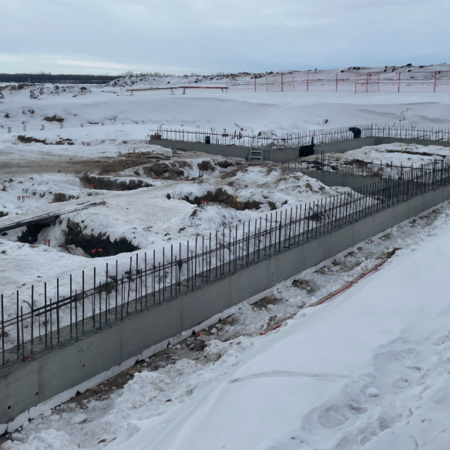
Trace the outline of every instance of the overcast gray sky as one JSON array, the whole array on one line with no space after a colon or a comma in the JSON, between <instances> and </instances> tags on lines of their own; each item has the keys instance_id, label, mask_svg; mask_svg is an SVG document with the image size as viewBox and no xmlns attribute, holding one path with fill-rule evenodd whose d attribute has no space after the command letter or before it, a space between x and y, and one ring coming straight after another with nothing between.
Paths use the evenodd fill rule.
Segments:
<instances>
[{"instance_id":1,"label":"overcast gray sky","mask_svg":"<svg viewBox=\"0 0 450 450\"><path fill-rule=\"evenodd\" d=\"M334 68L360 65L371 66L380 65L423 64L450 62L449 54L450 30L450 0L444 0L152 0L0 0L0 72L12 73L29 72L116 74L126 71L156 71L179 74L196 72L207 73L239 71L258 72L294 69Z\"/></svg>"}]
</instances>

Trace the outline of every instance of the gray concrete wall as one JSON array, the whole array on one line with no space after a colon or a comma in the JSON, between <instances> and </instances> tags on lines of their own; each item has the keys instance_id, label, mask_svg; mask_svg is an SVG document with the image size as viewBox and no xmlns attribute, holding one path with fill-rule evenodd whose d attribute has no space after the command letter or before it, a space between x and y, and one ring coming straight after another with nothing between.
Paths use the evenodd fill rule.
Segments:
<instances>
[{"instance_id":1,"label":"gray concrete wall","mask_svg":"<svg viewBox=\"0 0 450 450\"><path fill-rule=\"evenodd\" d=\"M325 153L344 153L348 151L358 149L365 146L379 145L400 142L408 144L414 144L427 146L434 145L450 147L450 142L396 138L374 137L363 138L336 142L328 144L320 144L316 145L316 153L324 152ZM227 146L212 144L206 144L199 142L189 142L169 140L164 139L151 141L152 143L168 148L180 148L217 155L247 159L250 149L249 147L233 146ZM285 162L294 160L299 157L299 149L282 151L269 149L263 149L264 153L264 160L272 162Z\"/></svg>"},{"instance_id":2,"label":"gray concrete wall","mask_svg":"<svg viewBox=\"0 0 450 450\"><path fill-rule=\"evenodd\" d=\"M233 145L228 146L212 144L206 144L199 142L191 142L179 141L162 139L160 140L152 140L151 144L159 145L168 148L179 148L187 150L201 152L219 156L232 157L247 159L250 151L250 147L237 146ZM264 157L264 161L279 162L283 162L293 160L299 158L299 149L282 151L269 149L263 149Z\"/></svg>"},{"instance_id":3,"label":"gray concrete wall","mask_svg":"<svg viewBox=\"0 0 450 450\"><path fill-rule=\"evenodd\" d=\"M381 138L370 137L362 138L331 143L327 144L320 144L316 145L316 154L323 152L326 153L344 153L348 151L358 149L365 146L378 145L377 140Z\"/></svg>"},{"instance_id":4,"label":"gray concrete wall","mask_svg":"<svg viewBox=\"0 0 450 450\"><path fill-rule=\"evenodd\" d=\"M379 181L379 178L374 178L362 176L337 173L304 171L303 173L308 176L312 178L316 179L320 181L327 186L334 187L338 186L347 187L354 189L360 188L367 185L370 185Z\"/></svg>"},{"instance_id":5,"label":"gray concrete wall","mask_svg":"<svg viewBox=\"0 0 450 450\"><path fill-rule=\"evenodd\" d=\"M123 321L110 324L103 331L87 333L77 342L31 357L26 363L18 362L0 369L0 424L10 423L18 416L33 407L104 372L141 353L146 349L197 325L209 318L321 262L450 198L450 185L434 192L430 192L366 218L320 238L258 262L226 278L219 280L148 311L130 316Z\"/></svg>"},{"instance_id":6,"label":"gray concrete wall","mask_svg":"<svg viewBox=\"0 0 450 450\"><path fill-rule=\"evenodd\" d=\"M392 138L382 137L378 137L374 139L378 140L377 141L376 145L393 143L398 142L409 144L415 144L425 146L435 146L450 147L450 142L440 141L435 141L423 139L424 140L418 139Z\"/></svg>"}]
</instances>

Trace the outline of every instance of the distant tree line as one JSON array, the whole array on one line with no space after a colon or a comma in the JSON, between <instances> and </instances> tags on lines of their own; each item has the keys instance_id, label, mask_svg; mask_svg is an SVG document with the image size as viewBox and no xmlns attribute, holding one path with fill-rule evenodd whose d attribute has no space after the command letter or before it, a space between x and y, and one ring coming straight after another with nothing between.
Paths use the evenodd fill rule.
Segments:
<instances>
[{"instance_id":1,"label":"distant tree line","mask_svg":"<svg viewBox=\"0 0 450 450\"><path fill-rule=\"evenodd\" d=\"M43 83L66 84L106 84L118 78L118 76L100 75L86 75L56 74L54 75L49 73L19 74L6 74L0 73L0 82L31 83Z\"/></svg>"}]
</instances>

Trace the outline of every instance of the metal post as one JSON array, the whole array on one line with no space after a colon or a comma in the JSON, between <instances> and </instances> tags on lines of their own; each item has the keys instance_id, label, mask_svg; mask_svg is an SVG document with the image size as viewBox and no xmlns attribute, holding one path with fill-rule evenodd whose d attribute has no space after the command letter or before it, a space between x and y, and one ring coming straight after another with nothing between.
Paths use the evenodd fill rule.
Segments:
<instances>
[{"instance_id":1,"label":"metal post","mask_svg":"<svg viewBox=\"0 0 450 450\"><path fill-rule=\"evenodd\" d=\"M1 320L2 332L1 336L2 344L2 363L4 366L5 362L5 344L4 340L5 336L4 315L4 305L3 294L1 294Z\"/></svg>"},{"instance_id":2,"label":"metal post","mask_svg":"<svg viewBox=\"0 0 450 450\"><path fill-rule=\"evenodd\" d=\"M33 353L34 329L34 285L32 285L31 288L31 353Z\"/></svg>"},{"instance_id":3,"label":"metal post","mask_svg":"<svg viewBox=\"0 0 450 450\"><path fill-rule=\"evenodd\" d=\"M75 292L75 326L76 340L78 340L78 324L77 307L77 289Z\"/></svg>"},{"instance_id":4,"label":"metal post","mask_svg":"<svg viewBox=\"0 0 450 450\"><path fill-rule=\"evenodd\" d=\"M85 284L84 269L82 272L82 333L84 333L84 327L85 309Z\"/></svg>"},{"instance_id":5,"label":"metal post","mask_svg":"<svg viewBox=\"0 0 450 450\"><path fill-rule=\"evenodd\" d=\"M99 282L99 325L100 331L102 328L102 299L101 295L102 289L102 284L103 283Z\"/></svg>"},{"instance_id":6,"label":"metal post","mask_svg":"<svg viewBox=\"0 0 450 450\"><path fill-rule=\"evenodd\" d=\"M57 292L56 311L57 329L57 341L59 344L60 340L60 319L59 300L59 277L57 280Z\"/></svg>"},{"instance_id":7,"label":"metal post","mask_svg":"<svg viewBox=\"0 0 450 450\"><path fill-rule=\"evenodd\" d=\"M46 282L44 282L44 311L45 311L44 315L45 337L45 347L47 347L47 323L48 325L47 318L47 295Z\"/></svg>"},{"instance_id":8,"label":"metal post","mask_svg":"<svg viewBox=\"0 0 450 450\"><path fill-rule=\"evenodd\" d=\"M72 337L72 274L70 274L70 291L69 300L70 318L70 337ZM59 302L58 303L59 305Z\"/></svg>"},{"instance_id":9,"label":"metal post","mask_svg":"<svg viewBox=\"0 0 450 450\"><path fill-rule=\"evenodd\" d=\"M16 308L16 326L17 338L16 336L17 342L17 359L19 359L20 343L20 338L19 319L19 291L17 291Z\"/></svg>"},{"instance_id":10,"label":"metal post","mask_svg":"<svg viewBox=\"0 0 450 450\"><path fill-rule=\"evenodd\" d=\"M20 309L21 311L21 327L22 345L22 361L25 361L25 349L24 332L24 326L23 321L24 323L23 314L23 309L22 305Z\"/></svg>"}]
</instances>

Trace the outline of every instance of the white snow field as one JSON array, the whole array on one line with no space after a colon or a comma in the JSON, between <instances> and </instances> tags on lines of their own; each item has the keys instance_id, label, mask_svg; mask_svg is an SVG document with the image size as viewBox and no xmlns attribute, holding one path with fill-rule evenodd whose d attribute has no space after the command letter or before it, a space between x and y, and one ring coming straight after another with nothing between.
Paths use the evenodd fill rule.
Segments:
<instances>
[{"instance_id":1,"label":"white snow field","mask_svg":"<svg viewBox=\"0 0 450 450\"><path fill-rule=\"evenodd\" d=\"M93 398L80 404L62 406L26 424L4 443L1 449L71 449L84 448L281 450L300 449L449 449L449 366L450 348L447 265L450 254L449 203L353 249L270 290L277 303L260 309L245 303L235 310L234 323L211 329L203 351L194 352L188 348L198 337L167 351L172 359L158 369L149 359L147 368L106 398ZM437 93L405 94L322 92L228 92L194 89L182 95L180 90L135 92L132 97L117 85L101 86L0 86L0 213L1 224L86 202L104 200L107 205L63 216L57 224L41 232L33 245L16 242L23 229L0 236L1 291L4 295L6 317L14 313L17 288L25 301L32 285L39 291L45 281L49 283L49 296L53 296L57 280L86 271L88 285L92 270L119 261L119 271L125 271L134 252L96 258L80 248L64 244L68 220L82 224L88 233L107 232L112 240L124 237L138 247L139 256L213 231L270 213L273 205L280 210L335 195L350 189L328 187L302 173L283 173L276 164L247 164L235 159L190 152L171 151L143 141L157 126L278 133L373 123L450 127L450 94ZM360 149L341 156L417 165L449 157L450 148L393 144ZM307 307L370 268L381 254L401 248L384 267L327 304ZM259 209L236 210L220 203L201 208L189 202L219 188L243 202L260 201ZM174 78L126 80L120 84L136 87L218 83L223 81ZM136 190L97 189L85 176L125 183L140 181L149 185ZM184 175L159 176L148 168L157 161ZM198 179L199 168L206 160L213 167ZM279 322L285 325L262 336L258 333ZM57 193L66 197L58 203L52 203ZM14 336L7 336L6 345L14 344ZM69 285L61 285L61 296ZM50 238L50 249L43 244Z\"/></svg>"}]
</instances>

